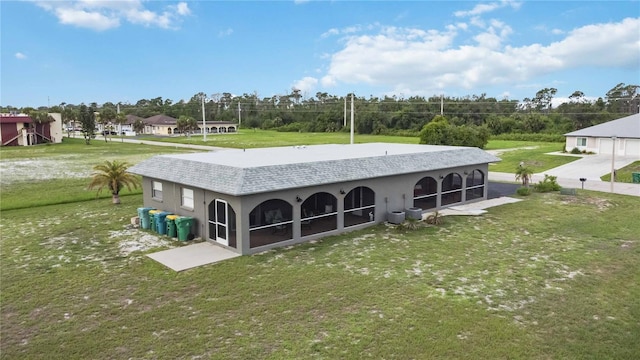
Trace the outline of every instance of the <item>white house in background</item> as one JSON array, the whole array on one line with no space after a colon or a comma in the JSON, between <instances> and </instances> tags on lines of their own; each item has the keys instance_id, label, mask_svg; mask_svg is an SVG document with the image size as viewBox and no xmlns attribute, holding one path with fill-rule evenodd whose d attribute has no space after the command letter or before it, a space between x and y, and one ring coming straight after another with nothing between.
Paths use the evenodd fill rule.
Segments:
<instances>
[{"instance_id":1,"label":"white house in background","mask_svg":"<svg viewBox=\"0 0 640 360\"><path fill-rule=\"evenodd\" d=\"M625 156L636 157L640 159L640 113L629 116L579 130L565 134L566 138L565 150L570 151L575 148L589 152L600 154L612 154L614 145L613 142L615 137L616 155Z\"/></svg>"}]
</instances>

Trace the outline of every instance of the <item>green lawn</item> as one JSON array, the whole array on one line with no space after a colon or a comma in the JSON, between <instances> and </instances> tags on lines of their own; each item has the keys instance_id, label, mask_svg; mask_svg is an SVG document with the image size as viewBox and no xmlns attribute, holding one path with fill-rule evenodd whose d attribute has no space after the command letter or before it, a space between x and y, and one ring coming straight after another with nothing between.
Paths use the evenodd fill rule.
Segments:
<instances>
[{"instance_id":1,"label":"green lawn","mask_svg":"<svg viewBox=\"0 0 640 360\"><path fill-rule=\"evenodd\" d=\"M561 144L555 143L534 143L530 145L516 146L517 147L533 147L529 149L522 149L510 151L506 151L498 155L502 161L494 164L490 164L489 171L514 173L520 162L524 162L526 166L530 167L536 174L565 164L581 158L576 156L547 155L547 153L558 151ZM506 147L499 147L499 149Z\"/></svg>"},{"instance_id":2,"label":"green lawn","mask_svg":"<svg viewBox=\"0 0 640 360\"><path fill-rule=\"evenodd\" d=\"M208 134L206 143L201 135L168 137L144 136L139 139L146 140L216 146L232 148L250 148L284 146L326 144L350 144L350 134L345 132L319 133L277 132L277 131L254 129L241 129L239 132L226 134ZM389 136L385 135L364 135L354 134L354 143L384 142L416 144L420 143L418 137Z\"/></svg>"},{"instance_id":3,"label":"green lawn","mask_svg":"<svg viewBox=\"0 0 640 360\"><path fill-rule=\"evenodd\" d=\"M494 208L481 217L447 217L444 226L407 231L384 225L299 246L230 260L176 274L143 255L176 244L167 239L126 227L141 202L141 195L124 196L122 206L114 206L106 199L2 212L1 265L1 358L56 359L164 358L265 359L340 358L447 358L468 359L491 358L593 358L634 359L640 351L640 266L640 223L627 220L640 217L636 198L580 191L578 197L564 197L557 194L534 194L522 202ZM129 252L132 245L140 246L144 250Z\"/></svg>"},{"instance_id":4,"label":"green lawn","mask_svg":"<svg viewBox=\"0 0 640 360\"><path fill-rule=\"evenodd\" d=\"M628 183L632 183L632 173L640 173L640 161L637 161L630 164L623 168L616 170L616 177L615 181L618 182ZM601 177L601 181L611 181L611 174L608 174Z\"/></svg>"},{"instance_id":5,"label":"green lawn","mask_svg":"<svg viewBox=\"0 0 640 360\"><path fill-rule=\"evenodd\" d=\"M96 192L87 189L93 166L105 160L119 160L135 164L154 155L165 153L182 153L195 151L188 149L134 144L93 140L90 145L85 145L84 140L79 138L71 139L65 138L62 144L21 147L0 147L0 167L2 174L0 181L1 196L0 210L4 210L70 202L92 199L96 197ZM104 190L100 196L104 198L112 196ZM126 189L121 193L125 195L131 193ZM140 189L132 191L140 194Z\"/></svg>"},{"instance_id":6,"label":"green lawn","mask_svg":"<svg viewBox=\"0 0 640 360\"><path fill-rule=\"evenodd\" d=\"M264 359L438 358L635 359L640 351L640 240L640 222L628 221L640 217L636 197L581 191L577 197L535 193L521 202L497 207L480 217L446 217L445 225L408 231L384 225L253 256L245 256L177 274L143 255L184 244L128 226L143 201L140 192L123 196L119 207L82 189L88 181L86 167L110 158L139 161L147 156L177 149L129 144L93 143L88 147L73 141L64 144L0 150L2 169L2 204L0 254L0 313L0 359L60 359L165 358ZM16 181L13 173L23 171L18 160L37 181ZM20 204L21 193L29 206L9 210L4 204ZM66 197L81 201L45 206L37 205L62 202Z\"/></svg>"}]
</instances>

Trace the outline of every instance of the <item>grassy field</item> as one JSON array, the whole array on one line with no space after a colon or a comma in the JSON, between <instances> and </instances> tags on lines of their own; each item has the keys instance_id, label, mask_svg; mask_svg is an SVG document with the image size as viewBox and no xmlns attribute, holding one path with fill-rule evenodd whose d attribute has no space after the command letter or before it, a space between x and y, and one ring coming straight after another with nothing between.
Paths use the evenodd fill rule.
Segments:
<instances>
[{"instance_id":1,"label":"grassy field","mask_svg":"<svg viewBox=\"0 0 640 360\"><path fill-rule=\"evenodd\" d=\"M561 144L555 143L546 143L542 142L538 143L521 142L522 146L514 146L511 148L521 148L517 150L501 152L498 156L503 160L494 164L490 164L489 171L514 173L521 160L527 166L531 168L534 173L539 173L565 164L576 160L581 157L569 156L547 155L547 153L553 152L557 152ZM489 144L493 146L499 146L494 149L506 149L508 144L513 142L500 143L496 140L497 144L493 145L491 140ZM520 142L515 142L515 145Z\"/></svg>"},{"instance_id":2,"label":"grassy field","mask_svg":"<svg viewBox=\"0 0 640 360\"><path fill-rule=\"evenodd\" d=\"M0 151L0 169L2 173L0 180L1 195L0 210L5 210L94 199L97 193L86 188L90 180L93 166L105 160L119 160L135 164L154 155L165 153L176 153L193 152L194 150L179 148L153 146L93 140L90 145L85 145L83 140L79 138L71 139L65 138L62 144L25 147L2 147ZM104 190L99 197L106 198L112 196ZM125 189L121 194L126 195L131 193ZM141 193L139 189L132 192Z\"/></svg>"},{"instance_id":3,"label":"grassy field","mask_svg":"<svg viewBox=\"0 0 640 360\"><path fill-rule=\"evenodd\" d=\"M327 144L350 144L350 134L345 132L317 133L280 132L256 129L243 129L236 133L220 134L208 134L206 143L201 135L166 137L144 136L139 139L143 140L147 140L182 143L200 145L217 146L231 148L253 148L283 146L304 145ZM419 137L388 136L386 135L362 135L356 134L354 137L354 143L362 143L381 142L419 144Z\"/></svg>"},{"instance_id":4,"label":"grassy field","mask_svg":"<svg viewBox=\"0 0 640 360\"><path fill-rule=\"evenodd\" d=\"M629 220L640 217L636 198L579 191L578 197L564 197L557 194L536 194L519 203L500 206L479 217L448 217L444 226L405 231L385 225L306 244L175 273L143 255L178 244L126 226L140 204L140 195L123 196L121 206L112 206L107 199L7 211L3 211L1 253L2 275L1 292L2 326L0 330L1 358L56 359L166 358L263 359L346 358L448 358L467 359L490 358L590 358L635 359L640 351L640 240L640 223Z\"/></svg>"},{"instance_id":5,"label":"grassy field","mask_svg":"<svg viewBox=\"0 0 640 360\"><path fill-rule=\"evenodd\" d=\"M85 167L115 156L134 162L151 155L176 149L124 144L112 145L96 142L88 148L74 143L16 149L2 148L2 215L0 221L0 274L0 359L78 359L149 358L278 359L427 358L636 359L640 349L640 223L637 197L581 191L575 196L536 193L517 203L500 206L479 217L446 217L444 226L423 226L411 231L383 225L318 241L175 273L145 256L149 253L185 244L129 227L130 220L143 200L139 193L122 196L122 205L113 207L107 197L52 205L5 209L6 193L15 204L22 192L31 202L40 197L44 203L54 203L67 197L59 192L66 187L77 190L87 183ZM4 183L11 162L13 171L22 171L14 162L41 161L28 168L33 181ZM75 170L75 162L87 165Z\"/></svg>"}]
</instances>

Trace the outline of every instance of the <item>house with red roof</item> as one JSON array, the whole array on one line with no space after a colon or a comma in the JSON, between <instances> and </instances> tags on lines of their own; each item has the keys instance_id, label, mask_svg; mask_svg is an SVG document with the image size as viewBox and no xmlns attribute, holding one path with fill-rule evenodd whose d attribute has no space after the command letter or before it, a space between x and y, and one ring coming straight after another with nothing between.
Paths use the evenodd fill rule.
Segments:
<instances>
[{"instance_id":1,"label":"house with red roof","mask_svg":"<svg viewBox=\"0 0 640 360\"><path fill-rule=\"evenodd\" d=\"M26 146L47 143L61 143L63 135L61 113L48 113L52 121L46 122L38 122L33 120L29 115L23 114L0 114L0 144L3 146Z\"/></svg>"}]
</instances>

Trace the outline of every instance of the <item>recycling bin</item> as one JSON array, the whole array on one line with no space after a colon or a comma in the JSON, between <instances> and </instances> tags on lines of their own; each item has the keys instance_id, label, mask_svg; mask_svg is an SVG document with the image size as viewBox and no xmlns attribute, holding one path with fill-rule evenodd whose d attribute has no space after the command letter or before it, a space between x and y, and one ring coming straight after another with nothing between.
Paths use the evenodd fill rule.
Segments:
<instances>
[{"instance_id":1,"label":"recycling bin","mask_svg":"<svg viewBox=\"0 0 640 360\"><path fill-rule=\"evenodd\" d=\"M171 215L171 213L169 212L159 211L154 214L156 229L157 233L162 235L166 234L166 226L165 222L166 216Z\"/></svg>"},{"instance_id":2,"label":"recycling bin","mask_svg":"<svg viewBox=\"0 0 640 360\"><path fill-rule=\"evenodd\" d=\"M194 222L194 218L190 217L179 217L175 219L177 231L177 236L179 241L184 241L188 240L191 233L191 229Z\"/></svg>"},{"instance_id":3,"label":"recycling bin","mask_svg":"<svg viewBox=\"0 0 640 360\"><path fill-rule=\"evenodd\" d=\"M166 226L166 235L172 237L177 237L177 231L175 221L178 216L176 215L167 215L165 220Z\"/></svg>"},{"instance_id":4,"label":"recycling bin","mask_svg":"<svg viewBox=\"0 0 640 360\"><path fill-rule=\"evenodd\" d=\"M632 173L632 182L635 183L640 183L640 172L636 172Z\"/></svg>"},{"instance_id":5,"label":"recycling bin","mask_svg":"<svg viewBox=\"0 0 640 360\"><path fill-rule=\"evenodd\" d=\"M148 207L141 207L143 208L138 208L138 214L140 221L140 227L143 229L149 229L150 227L149 211L154 210L154 208Z\"/></svg>"},{"instance_id":6,"label":"recycling bin","mask_svg":"<svg viewBox=\"0 0 640 360\"><path fill-rule=\"evenodd\" d=\"M149 211L149 229L155 232L157 232L157 227L156 222L155 213L160 212L160 210L153 209Z\"/></svg>"}]
</instances>

